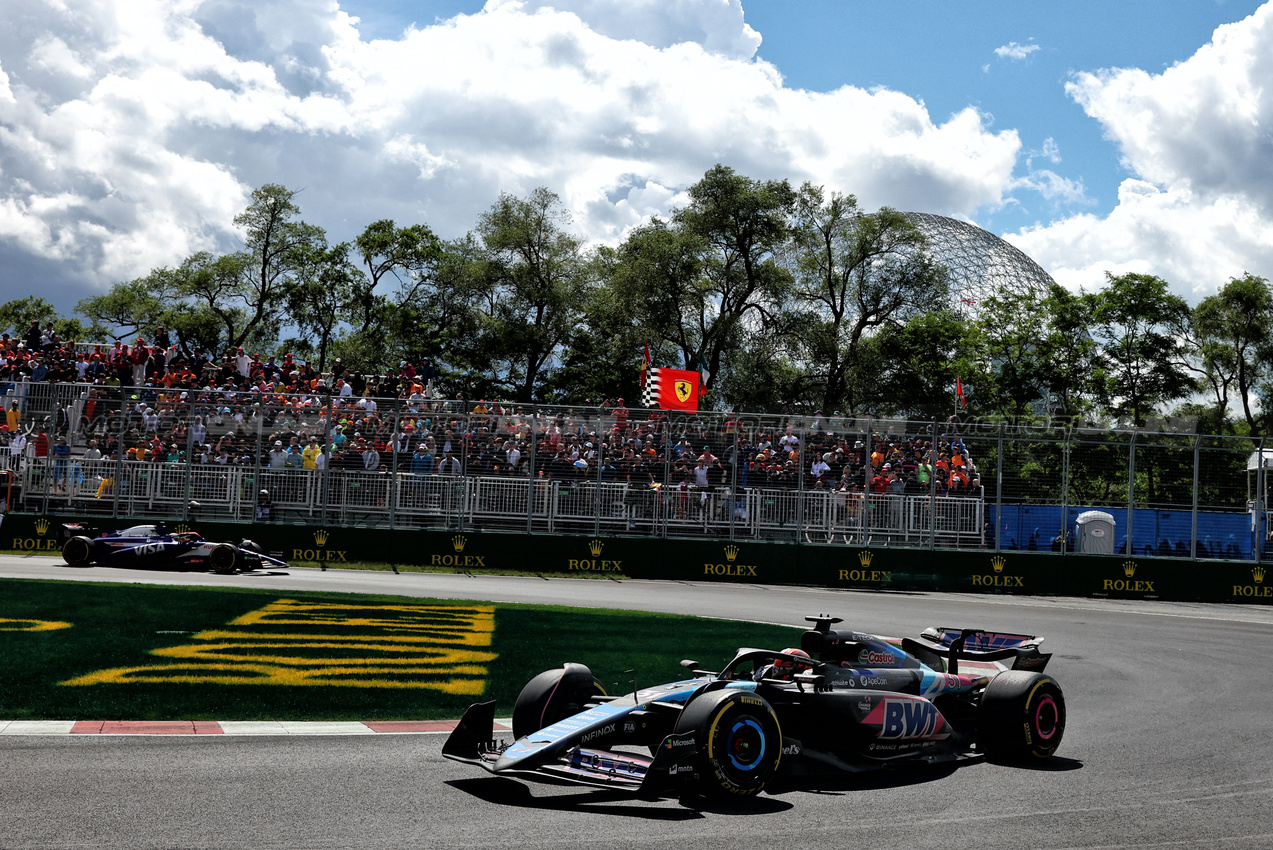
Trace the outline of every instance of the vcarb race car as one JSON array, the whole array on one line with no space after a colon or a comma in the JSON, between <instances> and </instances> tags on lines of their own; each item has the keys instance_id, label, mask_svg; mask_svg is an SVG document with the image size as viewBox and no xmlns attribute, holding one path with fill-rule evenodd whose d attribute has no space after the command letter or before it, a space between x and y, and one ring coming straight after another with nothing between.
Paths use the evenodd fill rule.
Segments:
<instances>
[{"instance_id":1,"label":"vcarb race car","mask_svg":"<svg viewBox=\"0 0 1273 850\"><path fill-rule=\"evenodd\" d=\"M920 640L887 638L832 627L841 620L820 614L802 637L800 649L774 650L743 648L719 673L696 669L699 662L683 661L694 677L610 697L585 665L571 663L536 676L521 690L512 715L513 742L493 740L494 702L472 704L442 749L446 758L478 765L493 773L627 789L647 797L707 794L746 796L760 792L773 778L838 774L900 763L936 763L985 758L1007 761L1049 758L1060 744L1066 724L1066 707L1059 684L1042 672L1051 656L1038 651L1042 638L969 629L928 628Z\"/></svg>"},{"instance_id":2,"label":"vcarb race car","mask_svg":"<svg viewBox=\"0 0 1273 850\"><path fill-rule=\"evenodd\" d=\"M195 531L168 532L163 525L140 525L98 535L97 530L75 523L63 525L62 557L71 566L94 565L182 570L207 570L223 574L247 572L275 567L288 568L287 562L265 555L255 542L244 539L238 543L208 541Z\"/></svg>"}]
</instances>

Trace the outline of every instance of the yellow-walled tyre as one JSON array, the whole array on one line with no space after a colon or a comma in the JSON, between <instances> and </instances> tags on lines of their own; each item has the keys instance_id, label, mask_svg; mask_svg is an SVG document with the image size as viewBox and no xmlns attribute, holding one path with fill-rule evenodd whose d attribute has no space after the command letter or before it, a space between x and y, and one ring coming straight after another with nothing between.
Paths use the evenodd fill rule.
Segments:
<instances>
[{"instance_id":1,"label":"yellow-walled tyre","mask_svg":"<svg viewBox=\"0 0 1273 850\"><path fill-rule=\"evenodd\" d=\"M995 676L985 690L977 715L977 746L988 758L1005 761L1020 761L1051 757L1060 745L1066 725L1066 705L1060 686L1051 677L1041 673L1025 671L1008 671Z\"/></svg>"},{"instance_id":2,"label":"yellow-walled tyre","mask_svg":"<svg viewBox=\"0 0 1273 850\"><path fill-rule=\"evenodd\" d=\"M678 717L676 728L677 733L694 732L698 749L698 772L702 793L714 796L752 796L761 792L778 770L782 753L782 731L777 717L766 700L750 692L728 689L709 693L692 700Z\"/></svg>"}]
</instances>

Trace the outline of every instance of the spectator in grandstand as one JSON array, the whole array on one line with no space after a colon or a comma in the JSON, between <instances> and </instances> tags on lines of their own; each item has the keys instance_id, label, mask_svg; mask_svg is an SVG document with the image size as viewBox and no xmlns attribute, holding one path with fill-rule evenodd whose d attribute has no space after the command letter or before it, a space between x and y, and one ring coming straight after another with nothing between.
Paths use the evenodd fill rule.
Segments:
<instances>
[{"instance_id":1,"label":"spectator in grandstand","mask_svg":"<svg viewBox=\"0 0 1273 850\"><path fill-rule=\"evenodd\" d=\"M362 446L362 457L364 469L370 471L374 471L380 469L381 459L381 455L372 444L364 443Z\"/></svg>"},{"instance_id":2,"label":"spectator in grandstand","mask_svg":"<svg viewBox=\"0 0 1273 850\"><path fill-rule=\"evenodd\" d=\"M443 459L438 465L438 473L445 475L460 475L462 471L462 465L460 460L456 458L453 451L447 450Z\"/></svg>"},{"instance_id":3,"label":"spectator in grandstand","mask_svg":"<svg viewBox=\"0 0 1273 850\"><path fill-rule=\"evenodd\" d=\"M280 469L285 467L287 463L288 452L284 447L282 440L275 440L273 448L269 453L268 458L269 467L273 469Z\"/></svg>"},{"instance_id":4,"label":"spectator in grandstand","mask_svg":"<svg viewBox=\"0 0 1273 850\"><path fill-rule=\"evenodd\" d=\"M19 431L22 414L19 405L18 401L13 401L10 405L9 409L6 413L6 425L9 431L15 433Z\"/></svg>"},{"instance_id":5,"label":"spectator in grandstand","mask_svg":"<svg viewBox=\"0 0 1273 850\"><path fill-rule=\"evenodd\" d=\"M420 442L416 447L415 452L411 459L409 470L412 474L419 475L430 475L433 471L434 459L426 443Z\"/></svg>"}]
</instances>

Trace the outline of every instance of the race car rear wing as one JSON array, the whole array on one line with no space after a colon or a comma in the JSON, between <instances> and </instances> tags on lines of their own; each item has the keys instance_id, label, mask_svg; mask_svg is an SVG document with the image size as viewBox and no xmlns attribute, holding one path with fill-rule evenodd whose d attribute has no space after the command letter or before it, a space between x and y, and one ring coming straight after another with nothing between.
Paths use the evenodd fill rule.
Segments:
<instances>
[{"instance_id":1,"label":"race car rear wing","mask_svg":"<svg viewBox=\"0 0 1273 850\"><path fill-rule=\"evenodd\" d=\"M982 661L1012 661L1011 669L1043 671L1052 655L1040 652L1039 647L1044 638L1029 635L1013 634L974 629L959 629L947 627L929 627L920 634L929 643L922 643L909 638L903 638L903 649L926 663L930 663L925 656L945 659L947 672L957 673L960 659Z\"/></svg>"}]
</instances>

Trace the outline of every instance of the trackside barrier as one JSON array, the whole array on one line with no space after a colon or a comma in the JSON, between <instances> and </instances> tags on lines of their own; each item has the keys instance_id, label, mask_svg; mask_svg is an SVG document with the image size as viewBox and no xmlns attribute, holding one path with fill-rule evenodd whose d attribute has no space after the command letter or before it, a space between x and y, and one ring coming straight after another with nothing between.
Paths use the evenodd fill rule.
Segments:
<instances>
[{"instance_id":1,"label":"trackside barrier","mask_svg":"<svg viewBox=\"0 0 1273 850\"><path fill-rule=\"evenodd\" d=\"M761 584L818 586L864 591L935 591L1001 594L1098 596L1125 599L1230 602L1273 605L1273 578L1263 563L1214 560L1203 565L1184 559L971 550L934 550L902 546L793 543L751 539L662 539L611 534L535 534L482 531L473 528L377 529L371 538L363 527L200 521L182 522L174 518L171 526L192 529L211 539L251 539L294 562L345 563L370 558L400 565L437 566L482 571L571 574L606 573L611 577L689 581L742 581ZM8 514L0 528L0 545L9 550L54 554L60 551L60 523L81 520L105 529L158 520L154 516L123 517L102 522L102 517L65 514Z\"/></svg>"}]
</instances>

